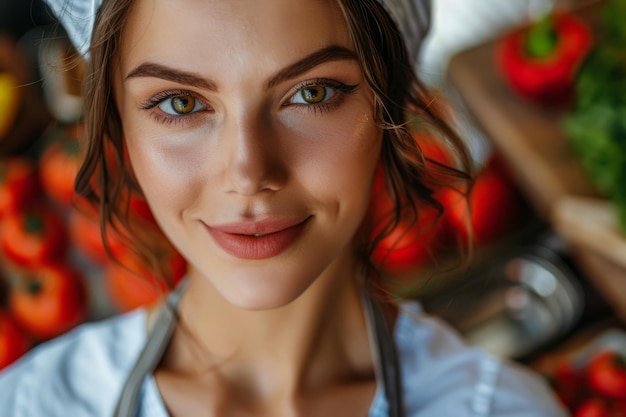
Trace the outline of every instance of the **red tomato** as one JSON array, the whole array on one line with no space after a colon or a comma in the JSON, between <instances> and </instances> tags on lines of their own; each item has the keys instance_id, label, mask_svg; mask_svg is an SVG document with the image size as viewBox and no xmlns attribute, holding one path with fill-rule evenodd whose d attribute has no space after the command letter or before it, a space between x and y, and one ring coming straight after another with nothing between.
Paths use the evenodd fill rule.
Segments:
<instances>
[{"instance_id":1,"label":"red tomato","mask_svg":"<svg viewBox=\"0 0 626 417\"><path fill-rule=\"evenodd\" d=\"M440 173L441 165L454 167L455 165L453 156L442 140L437 140L432 137L425 134L415 134L414 138L418 144L422 154L425 159L425 166L430 169L430 173L434 178L443 179L443 177ZM375 177L373 189L374 196L377 196L379 192L384 192L385 182L383 165L379 164Z\"/></svg>"},{"instance_id":2,"label":"red tomato","mask_svg":"<svg viewBox=\"0 0 626 417\"><path fill-rule=\"evenodd\" d=\"M26 206L37 198L40 193L35 165L27 159L20 157L13 157L0 161L0 217L10 211L16 211Z\"/></svg>"},{"instance_id":3,"label":"red tomato","mask_svg":"<svg viewBox=\"0 0 626 417\"><path fill-rule=\"evenodd\" d=\"M576 410L573 417L610 417L609 410L607 406L604 401L596 398L592 398L584 401Z\"/></svg>"},{"instance_id":4,"label":"red tomato","mask_svg":"<svg viewBox=\"0 0 626 417\"><path fill-rule=\"evenodd\" d=\"M136 216L140 219L146 221L150 224L156 225L156 221L150 208L146 200L142 197L134 193L131 193L130 200L129 204L130 206L131 215Z\"/></svg>"},{"instance_id":5,"label":"red tomato","mask_svg":"<svg viewBox=\"0 0 626 417\"><path fill-rule=\"evenodd\" d=\"M125 312L157 302L168 290L168 286L163 280L155 276L147 265L135 255L130 252L126 252L119 259L120 264L112 262L105 268L105 284L111 301L120 311ZM172 288L181 280L186 272L186 262L177 252L170 252L166 256L169 260L169 265L171 272Z\"/></svg>"},{"instance_id":6,"label":"red tomato","mask_svg":"<svg viewBox=\"0 0 626 417\"><path fill-rule=\"evenodd\" d=\"M556 395L564 406L573 411L580 402L581 398L584 398L586 386L585 380L586 374L577 368L569 358L564 358L557 361L552 371L550 379Z\"/></svg>"},{"instance_id":7,"label":"red tomato","mask_svg":"<svg viewBox=\"0 0 626 417\"><path fill-rule=\"evenodd\" d=\"M436 251L438 243L441 243L444 230L440 221L438 211L433 207L423 205L418 210L419 219L413 226L408 220L401 220L397 227L377 245L372 254L372 260L375 265L385 271L397 274L405 273L429 262ZM370 211L374 226L374 235L378 234L381 228L393 212L393 204L385 188L384 172L383 167L379 166L374 179L373 191ZM437 163L445 165L452 165L453 161L451 154L445 148L442 143L426 135L419 136L415 135L415 139L418 143L425 158L426 166L432 170L431 174L436 178L443 179L439 172Z\"/></svg>"},{"instance_id":8,"label":"red tomato","mask_svg":"<svg viewBox=\"0 0 626 417\"><path fill-rule=\"evenodd\" d=\"M452 155L441 140L435 140L434 138L423 135L415 138L418 143L426 160L426 165L430 170L431 175L437 179L444 179L438 170L442 169L438 164L455 167L455 164Z\"/></svg>"},{"instance_id":9,"label":"red tomato","mask_svg":"<svg viewBox=\"0 0 626 417\"><path fill-rule=\"evenodd\" d=\"M24 331L18 326L10 315L3 311L0 311L0 370L11 364L29 350L31 345L31 341Z\"/></svg>"},{"instance_id":10,"label":"red tomato","mask_svg":"<svg viewBox=\"0 0 626 417\"><path fill-rule=\"evenodd\" d=\"M45 340L55 337L73 328L85 319L88 305L86 285L81 275L68 265L49 265L26 271L18 271L12 283L9 295L9 307L12 314L21 326L38 339Z\"/></svg>"},{"instance_id":11,"label":"red tomato","mask_svg":"<svg viewBox=\"0 0 626 417\"><path fill-rule=\"evenodd\" d=\"M616 400L612 402L611 407L611 417L626 417L626 399L619 399L621 400Z\"/></svg>"},{"instance_id":12,"label":"red tomato","mask_svg":"<svg viewBox=\"0 0 626 417\"><path fill-rule=\"evenodd\" d=\"M54 201L65 207L70 207L72 203L74 194L74 182L79 169L82 163L83 158L78 141L74 138L65 137L61 140L57 140L50 143L41 156L40 165L40 180L46 194Z\"/></svg>"},{"instance_id":13,"label":"red tomato","mask_svg":"<svg viewBox=\"0 0 626 417\"><path fill-rule=\"evenodd\" d=\"M595 356L588 365L588 380L590 388L599 394L612 398L619 399L626 399L626 356L616 351L604 351Z\"/></svg>"},{"instance_id":14,"label":"red tomato","mask_svg":"<svg viewBox=\"0 0 626 417\"><path fill-rule=\"evenodd\" d=\"M425 265L431 258L441 235L442 230L438 222L438 213L436 209L431 207L425 207L419 210L419 221L412 227L407 221L401 221L397 227L377 245L372 255L372 260L379 268L392 273L402 273L407 272L417 267Z\"/></svg>"},{"instance_id":15,"label":"red tomato","mask_svg":"<svg viewBox=\"0 0 626 417\"><path fill-rule=\"evenodd\" d=\"M82 205L71 210L69 216L69 227L70 237L74 245L88 258L93 261L101 264L106 262L109 258L103 242L100 223L97 212L94 208ZM110 249L113 255L121 254L125 249L125 242L109 227L107 230L106 238Z\"/></svg>"},{"instance_id":16,"label":"red tomato","mask_svg":"<svg viewBox=\"0 0 626 417\"><path fill-rule=\"evenodd\" d=\"M62 218L50 207L42 206L37 208L32 208L18 212L9 213L5 218L3 226L0 230L0 246L8 259L20 265L35 266L56 261L64 257L68 246L65 224Z\"/></svg>"},{"instance_id":17,"label":"red tomato","mask_svg":"<svg viewBox=\"0 0 626 417\"><path fill-rule=\"evenodd\" d=\"M450 189L443 189L439 196L447 211L445 217L454 233L464 241L468 241L471 231L474 241L478 244L489 244L502 237L511 230L520 215L523 202L516 186L498 166L499 162L492 158L478 175L469 196L469 201L461 194Z\"/></svg>"},{"instance_id":18,"label":"red tomato","mask_svg":"<svg viewBox=\"0 0 626 417\"><path fill-rule=\"evenodd\" d=\"M554 371L554 384L560 389L564 389L570 391L577 390L584 381L584 373L577 369L573 362L569 359L565 358L557 361Z\"/></svg>"}]
</instances>

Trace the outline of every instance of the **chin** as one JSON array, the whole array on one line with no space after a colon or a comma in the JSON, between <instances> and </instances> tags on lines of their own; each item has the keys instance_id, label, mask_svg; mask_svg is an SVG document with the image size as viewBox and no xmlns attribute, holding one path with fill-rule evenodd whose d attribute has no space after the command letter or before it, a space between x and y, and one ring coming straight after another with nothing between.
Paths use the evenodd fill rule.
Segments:
<instances>
[{"instance_id":1,"label":"chin","mask_svg":"<svg viewBox=\"0 0 626 417\"><path fill-rule=\"evenodd\" d=\"M288 305L299 299L316 280L320 273L314 273L306 275L300 271L296 274L285 271L269 273L252 270L247 273L238 274L220 282L214 282L213 285L224 299L233 306L244 310L257 311L277 309Z\"/></svg>"},{"instance_id":2,"label":"chin","mask_svg":"<svg viewBox=\"0 0 626 417\"><path fill-rule=\"evenodd\" d=\"M241 309L252 311L257 311L277 309L288 305L295 301L307 290L308 286L297 287L291 283L284 283L276 285L272 283L263 283L257 282L252 285L246 285L240 286L232 291L227 290L222 292L222 296L233 305Z\"/></svg>"}]
</instances>

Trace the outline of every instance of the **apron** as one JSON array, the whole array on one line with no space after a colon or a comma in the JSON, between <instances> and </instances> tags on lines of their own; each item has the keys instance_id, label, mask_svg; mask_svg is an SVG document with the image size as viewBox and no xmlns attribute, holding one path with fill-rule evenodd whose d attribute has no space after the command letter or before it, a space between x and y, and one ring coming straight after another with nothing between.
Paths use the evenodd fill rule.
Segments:
<instances>
[{"instance_id":1,"label":"apron","mask_svg":"<svg viewBox=\"0 0 626 417\"><path fill-rule=\"evenodd\" d=\"M150 332L146 343L125 383L114 412L114 417L137 417L141 389L146 376L153 372L163 356L177 324L176 310L185 287L184 283L167 297L166 301L159 310L155 323ZM382 386L389 410L389 417L404 417L402 402L402 391L400 370L392 331L379 306L365 290L363 300L366 316L370 345L375 347L373 354L376 367L376 374L378 386Z\"/></svg>"}]
</instances>

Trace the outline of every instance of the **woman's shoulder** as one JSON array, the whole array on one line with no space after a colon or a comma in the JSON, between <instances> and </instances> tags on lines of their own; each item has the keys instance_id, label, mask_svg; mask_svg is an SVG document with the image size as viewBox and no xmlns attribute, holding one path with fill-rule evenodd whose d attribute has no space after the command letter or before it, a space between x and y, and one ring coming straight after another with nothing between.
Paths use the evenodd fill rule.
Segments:
<instances>
[{"instance_id":1,"label":"woman's shoulder","mask_svg":"<svg viewBox=\"0 0 626 417\"><path fill-rule=\"evenodd\" d=\"M417 302L402 303L395 331L395 336L402 373L405 396L404 400L411 417L426 415L485 416L565 416L566 414L557 403L547 385L538 375L516 364L493 356L482 349L467 346L457 332L440 319L424 313Z\"/></svg>"},{"instance_id":2,"label":"woman's shoulder","mask_svg":"<svg viewBox=\"0 0 626 417\"><path fill-rule=\"evenodd\" d=\"M84 324L66 334L36 347L15 363L0 373L0 415L15 417L43 416L50 417L72 416L79 417L95 417L112 415L114 405L125 378L140 352L146 338L146 310L136 310L130 313L116 316L103 320Z\"/></svg>"}]
</instances>

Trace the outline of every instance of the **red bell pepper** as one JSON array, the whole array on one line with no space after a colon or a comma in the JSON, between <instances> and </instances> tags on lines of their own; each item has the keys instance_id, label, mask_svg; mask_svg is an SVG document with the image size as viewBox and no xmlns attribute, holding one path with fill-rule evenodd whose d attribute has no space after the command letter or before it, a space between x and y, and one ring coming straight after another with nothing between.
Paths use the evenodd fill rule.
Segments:
<instances>
[{"instance_id":1,"label":"red bell pepper","mask_svg":"<svg viewBox=\"0 0 626 417\"><path fill-rule=\"evenodd\" d=\"M548 106L560 106L569 102L573 91L573 84L578 68L592 47L593 37L587 24L569 12L553 13L526 28L509 33L502 37L497 46L497 61L503 77L516 92L535 103Z\"/></svg>"},{"instance_id":2,"label":"red bell pepper","mask_svg":"<svg viewBox=\"0 0 626 417\"><path fill-rule=\"evenodd\" d=\"M597 355L589 364L588 377L589 386L597 393L610 398L626 400L626 356L618 351L607 350Z\"/></svg>"}]
</instances>

